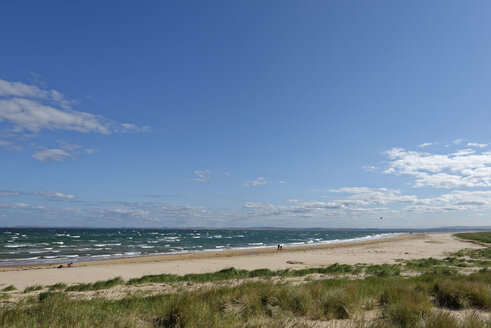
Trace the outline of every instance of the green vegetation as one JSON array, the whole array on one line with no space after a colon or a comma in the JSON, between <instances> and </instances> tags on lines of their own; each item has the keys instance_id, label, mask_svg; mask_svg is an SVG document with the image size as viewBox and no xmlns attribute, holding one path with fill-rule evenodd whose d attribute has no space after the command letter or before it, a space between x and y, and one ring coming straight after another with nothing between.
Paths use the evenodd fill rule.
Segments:
<instances>
[{"instance_id":1,"label":"green vegetation","mask_svg":"<svg viewBox=\"0 0 491 328\"><path fill-rule=\"evenodd\" d=\"M37 291L43 289L43 287L39 285L32 285L34 286L29 286L24 289L23 293L28 293L33 291Z\"/></svg>"},{"instance_id":2,"label":"green vegetation","mask_svg":"<svg viewBox=\"0 0 491 328\"><path fill-rule=\"evenodd\" d=\"M71 287L66 288L66 291L85 291L96 290L107 289L115 286L118 285L124 284L125 282L121 277L117 277L115 278L103 281L98 281L94 283L88 283L86 284L82 283L70 286Z\"/></svg>"},{"instance_id":3,"label":"green vegetation","mask_svg":"<svg viewBox=\"0 0 491 328\"><path fill-rule=\"evenodd\" d=\"M400 265L395 265L383 264L381 265L373 265L367 266L365 272L368 274L374 275L378 277L381 277L396 276L400 275L401 269Z\"/></svg>"},{"instance_id":4,"label":"green vegetation","mask_svg":"<svg viewBox=\"0 0 491 328\"><path fill-rule=\"evenodd\" d=\"M48 287L50 291L57 290L63 290L67 288L67 285L63 283L58 283L53 285L52 285Z\"/></svg>"},{"instance_id":5,"label":"green vegetation","mask_svg":"<svg viewBox=\"0 0 491 328\"><path fill-rule=\"evenodd\" d=\"M11 285L8 286L2 289L2 291L6 292L16 290L15 286Z\"/></svg>"},{"instance_id":6,"label":"green vegetation","mask_svg":"<svg viewBox=\"0 0 491 328\"><path fill-rule=\"evenodd\" d=\"M463 279L459 277L461 279L448 279L436 281L433 289L435 297L439 305L445 307L452 309L460 309L472 307L487 310L491 310L491 293L489 289L489 284L480 279L473 281L472 276L471 279Z\"/></svg>"},{"instance_id":7,"label":"green vegetation","mask_svg":"<svg viewBox=\"0 0 491 328\"><path fill-rule=\"evenodd\" d=\"M383 306L383 314L390 319L390 322L401 327L413 327L419 322L425 319L431 312L432 307L427 294L424 290L419 290L405 284L402 284L398 286L391 286L383 291L380 298L380 302Z\"/></svg>"},{"instance_id":8,"label":"green vegetation","mask_svg":"<svg viewBox=\"0 0 491 328\"><path fill-rule=\"evenodd\" d=\"M382 317L366 325L376 327L464 327L462 322L436 309L431 300L436 298L436 306L441 308L489 310L491 305L488 287L491 281L491 271L483 270L467 276L460 274L445 275L439 272L428 272L407 279L397 275L385 276L370 276L364 279L341 278L316 280L294 285L285 282L276 284L273 280L248 281L233 287L224 287L150 296L131 296L118 300L110 300L96 297L89 300L74 299L64 292L41 292L36 300L30 299L16 306L0 308L0 326L17 327L60 327L64 326L83 327L281 327L290 322L296 322L295 327L302 327L302 320L351 319L366 309L366 305L380 310ZM485 323L478 317L474 317L475 327L485 327ZM107 280L104 284L114 284Z\"/></svg>"},{"instance_id":9,"label":"green vegetation","mask_svg":"<svg viewBox=\"0 0 491 328\"><path fill-rule=\"evenodd\" d=\"M476 241L490 244L491 242L491 231L486 231L488 232L465 233L458 233L454 235L458 237L459 238Z\"/></svg>"},{"instance_id":10,"label":"green vegetation","mask_svg":"<svg viewBox=\"0 0 491 328\"><path fill-rule=\"evenodd\" d=\"M127 283L129 285L134 285L148 283L160 283L183 282L207 282L234 279L242 279L260 277L265 278L277 276L278 277L289 277L302 276L310 274L340 274L344 273L349 274L358 274L362 272L362 266L360 265L355 266L336 263L326 267L310 268L294 270L289 270L289 269L273 271L268 269L259 269L250 271L231 268L224 269L213 273L193 274L189 274L182 276L170 274L150 275L143 276L139 278L130 279Z\"/></svg>"}]
</instances>

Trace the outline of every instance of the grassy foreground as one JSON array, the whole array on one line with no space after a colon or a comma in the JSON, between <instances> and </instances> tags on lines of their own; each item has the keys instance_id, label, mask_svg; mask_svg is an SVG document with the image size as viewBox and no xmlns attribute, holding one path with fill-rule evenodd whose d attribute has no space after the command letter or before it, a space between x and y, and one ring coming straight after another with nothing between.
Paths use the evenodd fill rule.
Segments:
<instances>
[{"instance_id":1,"label":"grassy foreground","mask_svg":"<svg viewBox=\"0 0 491 328\"><path fill-rule=\"evenodd\" d=\"M229 269L209 274L180 276L168 275L154 275L126 281L117 278L92 284L68 286L61 284L43 287L43 291L16 303L8 303L0 308L0 326L5 327L312 327L320 327L334 319L345 320L353 327L490 327L489 314L491 308L491 253L489 248L471 251L465 250L443 259L424 259L412 261L403 261L399 264L374 266L361 265L353 266L335 265L323 268L271 271L266 269L252 271ZM230 287L203 288L192 291L184 289L177 293L148 296L137 294L114 301L100 296L85 300L76 297L82 291L107 289L117 285L124 285L135 288L163 283L181 283L185 281L199 282L230 281ZM449 311L469 309L460 319ZM306 276L301 283L293 283L285 278ZM376 313L374 317L366 316L370 311ZM34 289L26 293L35 293Z\"/></svg>"}]
</instances>

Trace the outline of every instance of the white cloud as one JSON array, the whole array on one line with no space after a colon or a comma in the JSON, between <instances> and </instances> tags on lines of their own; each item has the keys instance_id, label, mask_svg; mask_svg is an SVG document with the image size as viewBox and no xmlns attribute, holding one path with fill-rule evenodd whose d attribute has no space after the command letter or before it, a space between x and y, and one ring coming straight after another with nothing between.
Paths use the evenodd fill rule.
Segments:
<instances>
[{"instance_id":1,"label":"white cloud","mask_svg":"<svg viewBox=\"0 0 491 328\"><path fill-rule=\"evenodd\" d=\"M473 147L484 148L488 146L488 144L474 143L467 143L467 145L465 146L469 147Z\"/></svg>"},{"instance_id":2,"label":"white cloud","mask_svg":"<svg viewBox=\"0 0 491 328\"><path fill-rule=\"evenodd\" d=\"M404 175L408 175L415 178L414 187L423 187L427 186L441 188L470 187L487 187L491 186L491 152L485 152L477 153L472 149L461 149L454 153L442 154L435 154L424 152L410 151L400 148L394 148L386 152L390 161L388 168L383 172L387 174Z\"/></svg>"},{"instance_id":3,"label":"white cloud","mask_svg":"<svg viewBox=\"0 0 491 328\"><path fill-rule=\"evenodd\" d=\"M74 158L78 156L82 150L80 145L72 144L62 141L58 141L58 148L51 148L39 147L39 150L33 153L32 157L39 161L43 162L51 160L54 161L63 161L70 158ZM83 152L87 154L93 154L97 152L97 149L83 149Z\"/></svg>"},{"instance_id":4,"label":"white cloud","mask_svg":"<svg viewBox=\"0 0 491 328\"><path fill-rule=\"evenodd\" d=\"M258 178L253 180L249 180L244 183L243 184L244 187L255 187L263 185L267 183L267 181L262 177L258 177Z\"/></svg>"},{"instance_id":5,"label":"white cloud","mask_svg":"<svg viewBox=\"0 0 491 328\"><path fill-rule=\"evenodd\" d=\"M449 193L444 194L431 198L424 198L420 199L412 205L408 206L404 210L410 211L425 212L460 211L491 209L491 191L468 191L456 190Z\"/></svg>"},{"instance_id":6,"label":"white cloud","mask_svg":"<svg viewBox=\"0 0 491 328\"><path fill-rule=\"evenodd\" d=\"M453 216L457 218L452 222L464 222L468 225L474 224L474 215L491 209L491 191L454 191L431 197L419 198L414 195L407 195L396 189L359 187L347 187L326 190L329 200L291 200L282 205L264 202L244 202L243 208L230 210L184 205L170 205L153 202L127 202L117 201L91 204L84 208L69 208L35 206L25 203L0 203L0 218L7 220L3 224L25 224L29 222L39 225L40 222L47 225L108 226L166 226L170 227L197 226L253 226L276 225L280 222L292 226L308 226L314 223L325 227L330 221L353 226L352 220L364 220L369 226L381 216L389 218L428 218ZM22 193L28 195L44 193L46 195L68 200L76 196L55 192L42 192L38 193ZM440 224L429 219L427 225ZM439 221L444 225L448 225L447 221ZM401 221L402 226L410 221ZM478 221L485 223L485 218ZM468 221L461 221L464 217Z\"/></svg>"},{"instance_id":7,"label":"white cloud","mask_svg":"<svg viewBox=\"0 0 491 328\"><path fill-rule=\"evenodd\" d=\"M436 143L426 142L428 143L423 143L417 146L420 148L422 148L430 146L435 144Z\"/></svg>"},{"instance_id":8,"label":"white cloud","mask_svg":"<svg viewBox=\"0 0 491 328\"><path fill-rule=\"evenodd\" d=\"M194 171L195 177L188 179L188 180L200 183L205 182L211 181L215 181L219 179L225 179L230 177L231 175L229 172L221 170L215 171L204 169L202 170L196 170Z\"/></svg>"},{"instance_id":9,"label":"white cloud","mask_svg":"<svg viewBox=\"0 0 491 328\"><path fill-rule=\"evenodd\" d=\"M74 156L73 154L65 150L61 149L42 149L44 150L35 151L37 152L33 153L32 157L39 161L44 162L49 160L58 161L63 161L68 158L73 158Z\"/></svg>"},{"instance_id":10,"label":"white cloud","mask_svg":"<svg viewBox=\"0 0 491 328\"><path fill-rule=\"evenodd\" d=\"M28 204L24 203L14 203L0 202L0 208L11 208L15 209L20 208L32 208L32 206Z\"/></svg>"},{"instance_id":11,"label":"white cloud","mask_svg":"<svg viewBox=\"0 0 491 328\"><path fill-rule=\"evenodd\" d=\"M462 214L472 210L486 210L491 209L491 191L455 191L428 198L419 198L415 195L405 195L399 190L383 188L353 187L333 189L328 193L348 195L328 201L313 201L291 200L285 205L257 202L248 202L244 204L248 217L286 217L309 218L317 217L326 218L343 218L347 220L359 218L377 217L382 213L391 213L392 215L403 216L413 213L443 213L451 211L461 211Z\"/></svg>"},{"instance_id":12,"label":"white cloud","mask_svg":"<svg viewBox=\"0 0 491 328\"><path fill-rule=\"evenodd\" d=\"M93 154L99 151L98 149L88 148L90 149L85 149L85 151L84 149L85 153L89 154Z\"/></svg>"},{"instance_id":13,"label":"white cloud","mask_svg":"<svg viewBox=\"0 0 491 328\"><path fill-rule=\"evenodd\" d=\"M5 140L1 140L0 138L0 147L2 147L13 150L22 150L22 147L16 145L11 141Z\"/></svg>"},{"instance_id":14,"label":"white cloud","mask_svg":"<svg viewBox=\"0 0 491 328\"><path fill-rule=\"evenodd\" d=\"M77 197L75 196L70 194L66 194L59 192L44 191L40 191L33 194L37 195L50 198L72 199L74 199Z\"/></svg>"},{"instance_id":15,"label":"white cloud","mask_svg":"<svg viewBox=\"0 0 491 328\"><path fill-rule=\"evenodd\" d=\"M22 194L20 192L10 191L0 191L0 196L18 196Z\"/></svg>"},{"instance_id":16,"label":"white cloud","mask_svg":"<svg viewBox=\"0 0 491 328\"><path fill-rule=\"evenodd\" d=\"M191 181L200 182L206 182L211 180L210 174L211 176L212 172L211 170L204 169L206 170L195 170L194 173L197 176L195 177L190 179Z\"/></svg>"},{"instance_id":17,"label":"white cloud","mask_svg":"<svg viewBox=\"0 0 491 328\"><path fill-rule=\"evenodd\" d=\"M281 180L280 179L279 184L285 184L288 183L284 180Z\"/></svg>"},{"instance_id":18,"label":"white cloud","mask_svg":"<svg viewBox=\"0 0 491 328\"><path fill-rule=\"evenodd\" d=\"M0 79L0 128L3 124L4 131L8 131L9 137L2 136L0 146L12 149L21 150L19 143L28 136L31 138L38 135L42 130L61 131L73 131L81 133L92 133L103 134L139 132L149 131L149 127L140 127L130 123L120 123L101 116L86 112L74 110L75 101L66 99L60 91L46 89L20 82L11 82ZM33 154L34 158L42 161L47 159L62 160L73 155L64 148L58 149L44 149ZM86 153L94 152L88 149Z\"/></svg>"},{"instance_id":19,"label":"white cloud","mask_svg":"<svg viewBox=\"0 0 491 328\"><path fill-rule=\"evenodd\" d=\"M363 166L363 169L368 172L375 172L378 168L376 166L366 165L368 166Z\"/></svg>"},{"instance_id":20,"label":"white cloud","mask_svg":"<svg viewBox=\"0 0 491 328\"><path fill-rule=\"evenodd\" d=\"M412 195L403 195L401 191L396 189L380 188L356 187L343 187L345 188L331 189L327 191L330 193L345 193L349 195L347 198L341 201L335 201L341 203L347 203L347 201L353 201L353 204L373 206L374 205L386 205L390 203L400 202L401 203L408 203L417 201L417 197Z\"/></svg>"},{"instance_id":21,"label":"white cloud","mask_svg":"<svg viewBox=\"0 0 491 328\"><path fill-rule=\"evenodd\" d=\"M54 90L43 90L36 86L32 85L28 85L21 82L11 82L0 79L0 96L5 97L19 97L32 98L45 99L53 97L60 100L61 94Z\"/></svg>"},{"instance_id":22,"label":"white cloud","mask_svg":"<svg viewBox=\"0 0 491 328\"><path fill-rule=\"evenodd\" d=\"M26 130L37 132L44 129L49 130L69 130L86 133L94 132L104 134L109 134L113 132L129 132L138 131L137 126L126 124L120 124L109 120L101 116L69 109L62 109L43 104L35 100L20 98L10 98L6 99L0 99L0 121L7 121L11 123L17 131Z\"/></svg>"}]
</instances>

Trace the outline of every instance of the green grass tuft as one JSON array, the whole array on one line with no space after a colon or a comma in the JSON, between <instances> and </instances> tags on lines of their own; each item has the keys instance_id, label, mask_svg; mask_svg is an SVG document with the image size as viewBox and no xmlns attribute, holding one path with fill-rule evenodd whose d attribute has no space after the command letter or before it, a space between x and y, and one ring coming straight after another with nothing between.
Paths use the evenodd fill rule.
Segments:
<instances>
[{"instance_id":1,"label":"green grass tuft","mask_svg":"<svg viewBox=\"0 0 491 328\"><path fill-rule=\"evenodd\" d=\"M117 285L120 285L125 283L125 282L121 277L117 277L115 278L103 281L98 281L94 283L88 283L86 284L82 283L70 286L66 288L66 291L77 291L75 292L84 291L99 290L111 288Z\"/></svg>"},{"instance_id":2,"label":"green grass tuft","mask_svg":"<svg viewBox=\"0 0 491 328\"><path fill-rule=\"evenodd\" d=\"M16 290L15 286L11 285L8 286L2 289L2 291L6 292L11 291L12 291Z\"/></svg>"},{"instance_id":3,"label":"green grass tuft","mask_svg":"<svg viewBox=\"0 0 491 328\"><path fill-rule=\"evenodd\" d=\"M48 287L50 291L57 290L65 290L68 286L64 283L59 283L52 285L48 286Z\"/></svg>"},{"instance_id":4,"label":"green grass tuft","mask_svg":"<svg viewBox=\"0 0 491 328\"><path fill-rule=\"evenodd\" d=\"M400 265L398 264L391 265L389 264L383 264L381 265L370 265L366 267L365 271L367 274L374 275L378 277L383 277L396 276L400 275L401 269Z\"/></svg>"},{"instance_id":5,"label":"green grass tuft","mask_svg":"<svg viewBox=\"0 0 491 328\"><path fill-rule=\"evenodd\" d=\"M29 286L24 289L23 293L28 293L33 291L37 291L43 289L43 286L39 285L32 285L34 286Z\"/></svg>"}]
</instances>

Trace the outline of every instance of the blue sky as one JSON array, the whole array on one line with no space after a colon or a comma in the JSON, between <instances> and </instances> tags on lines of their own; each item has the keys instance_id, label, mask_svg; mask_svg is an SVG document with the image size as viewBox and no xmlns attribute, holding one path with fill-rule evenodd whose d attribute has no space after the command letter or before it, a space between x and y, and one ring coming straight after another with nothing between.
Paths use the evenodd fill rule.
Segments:
<instances>
[{"instance_id":1,"label":"blue sky","mask_svg":"<svg viewBox=\"0 0 491 328\"><path fill-rule=\"evenodd\" d=\"M85 1L81 4L62 1L17 1L0 4L0 225L181 227L186 226L227 227L273 226L282 227L420 227L460 225L491 225L491 33L491 3L484 1L420 1L404 2L382 1L183 1L175 2Z\"/></svg>"}]
</instances>

